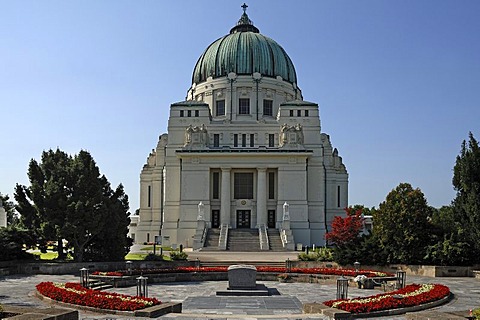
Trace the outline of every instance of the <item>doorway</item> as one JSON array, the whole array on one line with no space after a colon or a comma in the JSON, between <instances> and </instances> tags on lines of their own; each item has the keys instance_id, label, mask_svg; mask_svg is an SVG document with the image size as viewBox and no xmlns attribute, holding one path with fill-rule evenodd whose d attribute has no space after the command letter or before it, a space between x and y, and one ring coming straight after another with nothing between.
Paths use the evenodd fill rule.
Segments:
<instances>
[{"instance_id":1,"label":"doorway","mask_svg":"<svg viewBox=\"0 0 480 320\"><path fill-rule=\"evenodd\" d=\"M212 228L219 228L220 226L220 210L212 210L212 214L211 219Z\"/></svg>"},{"instance_id":2,"label":"doorway","mask_svg":"<svg viewBox=\"0 0 480 320\"><path fill-rule=\"evenodd\" d=\"M275 228L276 226L276 219L275 210L268 210L267 225L268 228Z\"/></svg>"},{"instance_id":3,"label":"doorway","mask_svg":"<svg viewBox=\"0 0 480 320\"><path fill-rule=\"evenodd\" d=\"M251 211L249 210L237 210L236 219L236 227L239 228L250 228L251 215Z\"/></svg>"}]
</instances>

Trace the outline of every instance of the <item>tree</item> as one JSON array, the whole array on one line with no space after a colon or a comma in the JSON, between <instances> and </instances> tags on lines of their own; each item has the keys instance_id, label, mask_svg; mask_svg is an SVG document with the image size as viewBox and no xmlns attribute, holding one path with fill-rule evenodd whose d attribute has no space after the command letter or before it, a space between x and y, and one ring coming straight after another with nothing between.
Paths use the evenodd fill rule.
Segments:
<instances>
[{"instance_id":1,"label":"tree","mask_svg":"<svg viewBox=\"0 0 480 320\"><path fill-rule=\"evenodd\" d=\"M346 217L336 216L333 221L331 231L326 234L326 239L334 243L335 247L333 253L333 257L336 262L342 265L351 264L356 261L359 261L363 264L385 264L384 251L379 247L377 238L372 234L363 234L363 216L373 214L376 209L372 209L366 208L362 205L356 205L345 209L346 213Z\"/></svg>"},{"instance_id":2,"label":"tree","mask_svg":"<svg viewBox=\"0 0 480 320\"><path fill-rule=\"evenodd\" d=\"M29 163L28 175L31 185L29 188L17 184L15 195L18 204L17 209L21 215L23 224L35 232L42 252L46 250L46 246L47 240L57 240L57 246L58 258L62 260L66 257L63 248L62 228L65 223L65 214L71 191L70 182L70 173L71 157L64 152L57 149L55 152L51 150L42 152L41 163L39 163L33 159Z\"/></svg>"},{"instance_id":3,"label":"tree","mask_svg":"<svg viewBox=\"0 0 480 320\"><path fill-rule=\"evenodd\" d=\"M32 255L27 253L24 249L24 245L29 246L34 245L34 239L31 233L26 230L21 229L16 226L8 226L5 228L0 228L0 261L17 260L27 259L31 259L34 257Z\"/></svg>"},{"instance_id":4,"label":"tree","mask_svg":"<svg viewBox=\"0 0 480 320\"><path fill-rule=\"evenodd\" d=\"M480 149L477 141L470 131L468 144L464 139L461 148L460 155L457 156L454 168L453 185L456 192L456 197L453 201L452 205L454 213L454 220L458 221L460 226L465 229L465 236L470 246L468 256L472 258L472 262L480 262L480 169Z\"/></svg>"},{"instance_id":5,"label":"tree","mask_svg":"<svg viewBox=\"0 0 480 320\"><path fill-rule=\"evenodd\" d=\"M355 210L350 207L345 209L346 213L346 217L336 216L332 222L332 227L330 232L326 233L325 237L327 241L331 241L338 247L344 247L349 245L356 241L356 239L360 236L360 232L363 227L362 210L360 209Z\"/></svg>"},{"instance_id":6,"label":"tree","mask_svg":"<svg viewBox=\"0 0 480 320\"><path fill-rule=\"evenodd\" d=\"M467 232L465 227L455 218L455 213L452 206L444 206L439 209L432 209L433 213L431 221L432 227L431 237L434 243L427 248L427 252L426 259L428 263L443 265L468 265L472 263L472 258L470 255L470 245L468 242Z\"/></svg>"},{"instance_id":7,"label":"tree","mask_svg":"<svg viewBox=\"0 0 480 320\"><path fill-rule=\"evenodd\" d=\"M7 216L7 226L16 225L19 223L18 215L17 217L15 210L15 206L13 202L9 200L9 196L7 195L3 196L0 192L0 200L2 203L4 209L5 209Z\"/></svg>"},{"instance_id":8,"label":"tree","mask_svg":"<svg viewBox=\"0 0 480 320\"><path fill-rule=\"evenodd\" d=\"M429 243L429 230L431 227L429 220L432 214L432 209L428 206L424 195L419 188L413 189L411 185L407 183L401 183L387 195L386 200L380 204L379 209L373 213L373 233L378 239L380 247L386 254L387 263L420 263L426 254L426 250Z\"/></svg>"},{"instance_id":9,"label":"tree","mask_svg":"<svg viewBox=\"0 0 480 320\"><path fill-rule=\"evenodd\" d=\"M127 238L129 220L128 215L128 198L120 184L113 192L106 177L102 175L91 155L83 150L73 157L57 149L54 153L51 149L43 152L41 164L31 159L28 173L31 187L17 185L15 196L18 204L17 209L21 214L23 224L36 232L38 242L44 244L48 240L57 239L59 244L59 254L63 252L62 244L64 238L73 248L74 260L83 261L85 253L96 252L87 257L91 260L120 260L124 258L125 252L131 244Z\"/></svg>"}]
</instances>

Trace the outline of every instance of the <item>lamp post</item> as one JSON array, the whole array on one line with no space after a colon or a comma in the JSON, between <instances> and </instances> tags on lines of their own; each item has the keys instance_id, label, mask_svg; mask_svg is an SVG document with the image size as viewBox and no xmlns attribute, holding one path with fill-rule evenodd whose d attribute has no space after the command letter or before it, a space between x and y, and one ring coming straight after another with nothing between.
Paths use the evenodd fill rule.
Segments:
<instances>
[{"instance_id":1,"label":"lamp post","mask_svg":"<svg viewBox=\"0 0 480 320\"><path fill-rule=\"evenodd\" d=\"M348 279L342 276L338 278L337 279L337 288L336 299L347 299L348 295Z\"/></svg>"},{"instance_id":2,"label":"lamp post","mask_svg":"<svg viewBox=\"0 0 480 320\"><path fill-rule=\"evenodd\" d=\"M137 296L142 297L148 297L148 288L147 283L148 277L145 277L141 276L137 278Z\"/></svg>"},{"instance_id":3,"label":"lamp post","mask_svg":"<svg viewBox=\"0 0 480 320\"><path fill-rule=\"evenodd\" d=\"M355 262L354 263L355 272L358 273L360 269L360 264L361 266L360 262L357 261Z\"/></svg>"},{"instance_id":4,"label":"lamp post","mask_svg":"<svg viewBox=\"0 0 480 320\"><path fill-rule=\"evenodd\" d=\"M83 269L80 269L80 283L82 287L87 288L88 288L89 280L89 269L85 268L81 268Z\"/></svg>"},{"instance_id":5,"label":"lamp post","mask_svg":"<svg viewBox=\"0 0 480 320\"><path fill-rule=\"evenodd\" d=\"M128 274L131 275L132 273L132 266L133 262L131 261L126 261L126 265Z\"/></svg>"},{"instance_id":6,"label":"lamp post","mask_svg":"<svg viewBox=\"0 0 480 320\"><path fill-rule=\"evenodd\" d=\"M401 289L405 287L406 281L406 272L401 270L400 270L396 272L397 282L396 287L397 285L397 289Z\"/></svg>"}]
</instances>

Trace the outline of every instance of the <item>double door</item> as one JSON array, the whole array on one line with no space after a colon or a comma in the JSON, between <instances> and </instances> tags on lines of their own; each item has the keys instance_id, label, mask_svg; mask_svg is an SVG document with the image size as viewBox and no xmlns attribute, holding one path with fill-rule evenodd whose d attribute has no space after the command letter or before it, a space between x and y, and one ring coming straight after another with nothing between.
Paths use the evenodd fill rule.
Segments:
<instances>
[{"instance_id":1,"label":"double door","mask_svg":"<svg viewBox=\"0 0 480 320\"><path fill-rule=\"evenodd\" d=\"M251 211L249 210L237 210L236 217L236 227L239 228L251 228Z\"/></svg>"}]
</instances>

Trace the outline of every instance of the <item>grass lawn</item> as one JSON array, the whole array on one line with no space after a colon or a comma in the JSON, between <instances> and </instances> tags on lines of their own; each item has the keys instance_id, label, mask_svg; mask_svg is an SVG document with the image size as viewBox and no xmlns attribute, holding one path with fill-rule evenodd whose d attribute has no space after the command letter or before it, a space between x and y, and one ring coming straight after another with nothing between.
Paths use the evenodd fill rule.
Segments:
<instances>
[{"instance_id":1,"label":"grass lawn","mask_svg":"<svg viewBox=\"0 0 480 320\"><path fill-rule=\"evenodd\" d=\"M149 251L153 252L153 246L149 246L147 247L142 248L139 250L144 251ZM174 250L170 247L162 247L163 249L163 251L171 251ZM161 251L160 250L160 246L157 246L156 249L157 252Z\"/></svg>"},{"instance_id":2,"label":"grass lawn","mask_svg":"<svg viewBox=\"0 0 480 320\"><path fill-rule=\"evenodd\" d=\"M47 251L46 253L36 252L32 252L33 255L39 256L39 260L53 260L57 258L58 257L58 253L53 251ZM73 260L73 258L68 253L66 260Z\"/></svg>"}]
</instances>

